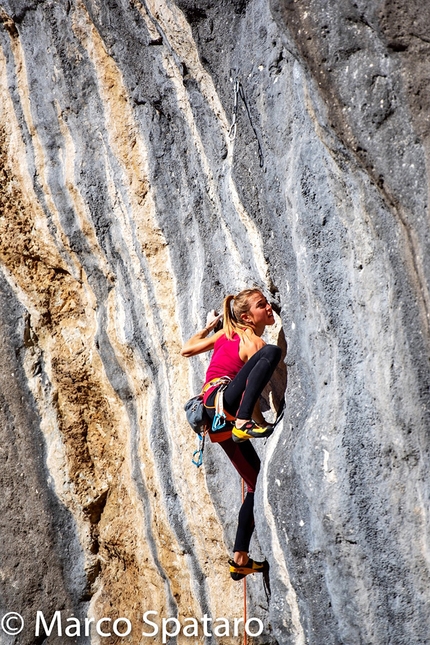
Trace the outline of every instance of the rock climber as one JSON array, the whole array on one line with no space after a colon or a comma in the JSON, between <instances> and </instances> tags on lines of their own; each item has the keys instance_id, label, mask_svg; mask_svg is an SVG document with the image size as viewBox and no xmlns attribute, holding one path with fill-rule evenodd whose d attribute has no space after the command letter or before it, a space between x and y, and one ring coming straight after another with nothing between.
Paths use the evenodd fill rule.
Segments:
<instances>
[{"instance_id":1,"label":"rock climber","mask_svg":"<svg viewBox=\"0 0 430 645\"><path fill-rule=\"evenodd\" d=\"M259 398L281 358L281 348L267 344L261 338L266 326L275 324L272 307L259 289L246 289L235 296L230 295L225 298L223 304L223 328L213 333L221 316L216 317L186 342L180 353L187 358L213 349L202 392L205 408L210 419L214 418L218 391L225 382L222 377L231 378L223 392L223 408L231 421L219 432L209 432L210 439L221 446L237 471L246 483L247 493L240 510L234 548L234 559L229 561L231 578L239 580L252 573L259 572L266 573L269 563L253 561L248 554L250 542L254 528L254 493L261 462L249 439L269 437L275 428L266 422L260 410Z\"/></svg>"}]
</instances>

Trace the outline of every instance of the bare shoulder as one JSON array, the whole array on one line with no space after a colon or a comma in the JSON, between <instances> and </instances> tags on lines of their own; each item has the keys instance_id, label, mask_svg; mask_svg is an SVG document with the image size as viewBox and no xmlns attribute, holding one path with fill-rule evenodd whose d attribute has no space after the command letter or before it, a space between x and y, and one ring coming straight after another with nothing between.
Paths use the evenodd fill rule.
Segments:
<instances>
[{"instance_id":1,"label":"bare shoulder","mask_svg":"<svg viewBox=\"0 0 430 645\"><path fill-rule=\"evenodd\" d=\"M258 351L263 347L266 343L249 328L242 333L239 349L239 355L242 361L246 362Z\"/></svg>"}]
</instances>

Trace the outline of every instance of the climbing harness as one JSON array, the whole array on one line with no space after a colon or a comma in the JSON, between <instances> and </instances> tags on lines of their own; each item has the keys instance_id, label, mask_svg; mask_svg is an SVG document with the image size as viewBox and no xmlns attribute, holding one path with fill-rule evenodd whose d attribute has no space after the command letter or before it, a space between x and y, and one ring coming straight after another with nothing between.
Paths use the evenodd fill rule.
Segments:
<instances>
[{"instance_id":1,"label":"climbing harness","mask_svg":"<svg viewBox=\"0 0 430 645\"><path fill-rule=\"evenodd\" d=\"M216 432L222 430L230 421L234 421L235 418L226 411L223 406L223 392L231 380L228 376L214 379L205 384L201 392L197 395L189 399L184 406L188 422L194 431L198 436L198 447L193 453L191 462L199 468L203 463L203 456L205 437L209 430ZM216 411L212 424L204 406L203 397L206 391L213 387L219 387L215 399L215 407Z\"/></svg>"},{"instance_id":2,"label":"climbing harness","mask_svg":"<svg viewBox=\"0 0 430 645\"><path fill-rule=\"evenodd\" d=\"M235 140L237 132L237 122L238 100L239 95L242 100L246 110L250 124L256 138L258 146L259 162L261 168L264 168L264 158L259 136L258 133L253 124L249 107L244 88L241 82L237 76L234 85L234 100L232 121L229 132L229 138L231 142Z\"/></svg>"}]
</instances>

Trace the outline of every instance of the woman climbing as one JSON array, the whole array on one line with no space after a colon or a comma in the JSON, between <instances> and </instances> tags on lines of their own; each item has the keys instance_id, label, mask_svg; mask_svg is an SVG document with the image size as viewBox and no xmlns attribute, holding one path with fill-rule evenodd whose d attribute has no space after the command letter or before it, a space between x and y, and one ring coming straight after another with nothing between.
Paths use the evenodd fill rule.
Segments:
<instances>
[{"instance_id":1,"label":"woman climbing","mask_svg":"<svg viewBox=\"0 0 430 645\"><path fill-rule=\"evenodd\" d=\"M214 349L206 375L203 400L208 415L212 420L215 415L216 402L220 387L228 382L223 392L223 410L228 414L231 421L223 430L209 433L210 439L220 444L235 468L247 485L247 494L240 510L234 549L234 560L229 560L231 577L236 581L251 573L268 571L268 562L257 562L248 557L249 546L254 528L254 493L261 462L249 439L269 437L275 426L267 424L260 410L259 397L272 375L281 357L281 348L266 344L261 337L267 325L274 325L273 309L259 289L247 289L235 296L229 295L223 300L223 329L211 334L218 322L219 316L187 341L181 351L182 356L189 357Z\"/></svg>"}]
</instances>

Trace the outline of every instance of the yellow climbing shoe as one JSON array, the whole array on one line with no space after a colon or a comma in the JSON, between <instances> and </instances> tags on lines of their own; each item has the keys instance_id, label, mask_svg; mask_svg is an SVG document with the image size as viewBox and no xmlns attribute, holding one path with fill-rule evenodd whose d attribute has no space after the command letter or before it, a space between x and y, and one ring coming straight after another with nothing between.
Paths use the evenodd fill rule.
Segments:
<instances>
[{"instance_id":1,"label":"yellow climbing shoe","mask_svg":"<svg viewBox=\"0 0 430 645\"><path fill-rule=\"evenodd\" d=\"M246 577L247 575L255 573L266 573L269 569L269 565L267 561L257 562L249 558L247 564L242 566L237 565L232 559L229 559L230 571L231 578L236 581L238 581Z\"/></svg>"},{"instance_id":2,"label":"yellow climbing shoe","mask_svg":"<svg viewBox=\"0 0 430 645\"><path fill-rule=\"evenodd\" d=\"M251 438L262 438L269 437L273 433L274 429L274 425L268 425L264 427L258 425L252 419L249 421L239 428L237 428L235 424L232 430L232 438L234 442L239 443L247 440Z\"/></svg>"}]
</instances>

